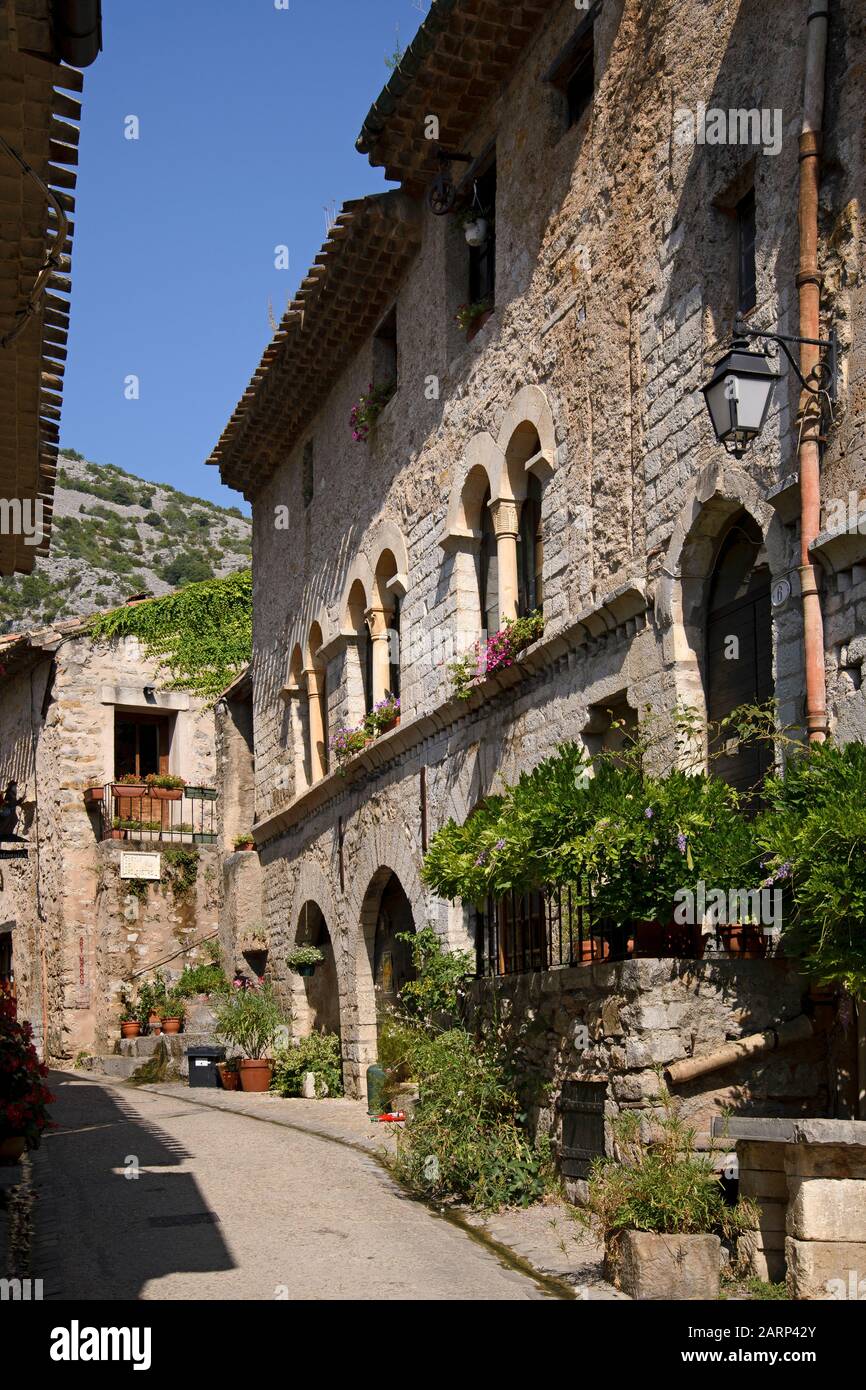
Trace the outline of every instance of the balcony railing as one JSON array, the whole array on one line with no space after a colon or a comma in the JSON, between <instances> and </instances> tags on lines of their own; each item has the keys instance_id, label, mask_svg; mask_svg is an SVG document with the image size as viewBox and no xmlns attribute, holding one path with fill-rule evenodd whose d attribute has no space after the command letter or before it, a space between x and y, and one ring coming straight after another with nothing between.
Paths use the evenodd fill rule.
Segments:
<instances>
[{"instance_id":1,"label":"balcony railing","mask_svg":"<svg viewBox=\"0 0 866 1390\"><path fill-rule=\"evenodd\" d=\"M705 934L699 924L679 925L674 922L640 922L621 927L599 922L593 915L591 892L572 885L561 885L522 894L512 893L500 899L488 898L484 912L475 914L476 972L478 977L495 977L602 962L614 962L632 958L695 959L703 957L750 960L781 955L778 934L758 925L718 925Z\"/></svg>"},{"instance_id":2,"label":"balcony railing","mask_svg":"<svg viewBox=\"0 0 866 1390\"><path fill-rule=\"evenodd\" d=\"M167 842L197 844L217 843L216 803L219 796L215 788L204 786L189 786L174 790L149 790L143 794L138 788L126 788L120 783L110 783L100 787L89 788L85 795L87 807L98 814L100 840L132 840L140 842Z\"/></svg>"}]
</instances>

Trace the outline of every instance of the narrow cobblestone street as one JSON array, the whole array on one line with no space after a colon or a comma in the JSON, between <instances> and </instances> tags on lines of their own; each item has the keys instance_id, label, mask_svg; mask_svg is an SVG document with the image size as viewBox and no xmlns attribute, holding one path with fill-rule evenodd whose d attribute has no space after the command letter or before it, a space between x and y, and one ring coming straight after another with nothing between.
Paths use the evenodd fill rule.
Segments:
<instances>
[{"instance_id":1,"label":"narrow cobblestone street","mask_svg":"<svg viewBox=\"0 0 866 1390\"><path fill-rule=\"evenodd\" d=\"M384 1136L366 1137L369 1122L360 1106L335 1101L341 1112L321 1121L321 1134L302 1132L284 1119L286 1104L267 1097L233 1097L169 1088L139 1090L100 1079L55 1073L50 1081L58 1100L52 1110L58 1127L45 1141L36 1165L36 1184L40 1193L34 1275L47 1241L57 1248L56 1273L45 1296L64 1299L200 1299L531 1300L569 1296L566 1285L521 1271L466 1231L411 1199L392 1181L373 1152ZM267 1106L280 1105L281 1120L267 1123ZM348 1128L357 1130L357 1145L342 1137ZM226 1113L229 1099L236 1104L236 1113Z\"/></svg>"}]
</instances>

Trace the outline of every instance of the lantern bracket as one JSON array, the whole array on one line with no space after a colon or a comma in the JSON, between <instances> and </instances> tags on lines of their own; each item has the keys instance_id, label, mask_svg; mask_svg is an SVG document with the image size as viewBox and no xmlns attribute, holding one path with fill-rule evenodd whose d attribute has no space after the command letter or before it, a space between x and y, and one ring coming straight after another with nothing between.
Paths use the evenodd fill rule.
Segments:
<instances>
[{"instance_id":1,"label":"lantern bracket","mask_svg":"<svg viewBox=\"0 0 866 1390\"><path fill-rule=\"evenodd\" d=\"M831 403L836 403L838 384L838 338L835 325L831 327L829 339L813 339L779 334L764 330L751 330L738 321L734 326L734 338L761 339L776 343L781 348L797 377L803 390L816 397L825 395ZM802 373L798 363L788 347L789 343L800 345L817 346L825 350L814 369L818 381L813 385Z\"/></svg>"}]
</instances>

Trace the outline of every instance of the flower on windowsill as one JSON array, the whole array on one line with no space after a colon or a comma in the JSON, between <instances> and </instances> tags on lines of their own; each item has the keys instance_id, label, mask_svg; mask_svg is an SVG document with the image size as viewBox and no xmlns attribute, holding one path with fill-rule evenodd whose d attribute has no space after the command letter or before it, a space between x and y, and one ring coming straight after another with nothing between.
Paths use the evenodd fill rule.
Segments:
<instances>
[{"instance_id":1,"label":"flower on windowsill","mask_svg":"<svg viewBox=\"0 0 866 1390\"><path fill-rule=\"evenodd\" d=\"M465 303L460 305L455 315L455 320L462 331L468 333L480 318L492 311L493 305L490 296L471 303Z\"/></svg>"},{"instance_id":2,"label":"flower on windowsill","mask_svg":"<svg viewBox=\"0 0 866 1390\"><path fill-rule=\"evenodd\" d=\"M396 380L377 385L370 383L366 394L361 396L358 401L352 408L349 421L354 442L366 442L372 428L385 406L394 394L397 388Z\"/></svg>"},{"instance_id":3,"label":"flower on windowsill","mask_svg":"<svg viewBox=\"0 0 866 1390\"><path fill-rule=\"evenodd\" d=\"M453 692L458 698L469 699L473 687L496 673L513 665L519 652L543 635L544 623L541 611L537 610L527 616L513 620L506 620L505 626L485 641L480 639L470 651L448 665L448 672L451 680Z\"/></svg>"}]
</instances>

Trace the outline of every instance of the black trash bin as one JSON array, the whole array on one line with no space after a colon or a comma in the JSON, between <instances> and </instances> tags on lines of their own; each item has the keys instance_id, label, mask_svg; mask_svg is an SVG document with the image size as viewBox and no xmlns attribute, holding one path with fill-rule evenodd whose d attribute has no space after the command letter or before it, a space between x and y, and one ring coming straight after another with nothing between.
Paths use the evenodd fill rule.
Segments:
<instances>
[{"instance_id":1,"label":"black trash bin","mask_svg":"<svg viewBox=\"0 0 866 1390\"><path fill-rule=\"evenodd\" d=\"M186 1053L189 1069L189 1087L200 1087L218 1088L220 1084L217 1063L225 1060L226 1051L225 1047L212 1045L202 1045L188 1048Z\"/></svg>"}]
</instances>

